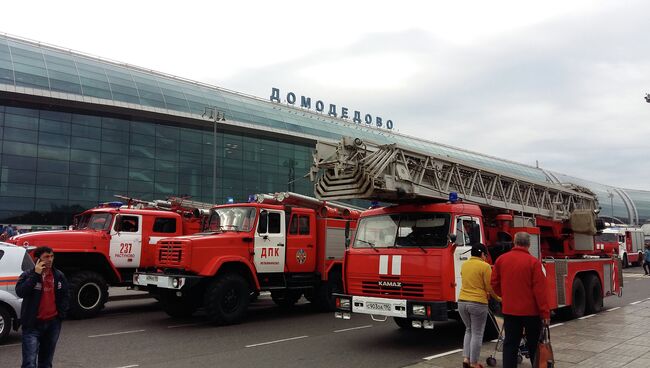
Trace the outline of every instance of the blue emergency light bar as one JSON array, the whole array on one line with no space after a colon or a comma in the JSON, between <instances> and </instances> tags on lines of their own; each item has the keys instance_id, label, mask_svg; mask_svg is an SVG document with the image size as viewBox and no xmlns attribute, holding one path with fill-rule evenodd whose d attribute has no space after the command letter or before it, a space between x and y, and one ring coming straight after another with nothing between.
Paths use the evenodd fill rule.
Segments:
<instances>
[{"instance_id":1,"label":"blue emergency light bar","mask_svg":"<svg viewBox=\"0 0 650 368\"><path fill-rule=\"evenodd\" d=\"M454 203L456 203L458 200L458 193L456 192L450 192L449 195L449 202Z\"/></svg>"},{"instance_id":2,"label":"blue emergency light bar","mask_svg":"<svg viewBox=\"0 0 650 368\"><path fill-rule=\"evenodd\" d=\"M101 203L100 202L99 207L104 207L119 208L123 206L123 203L118 201L115 201L111 202L107 202Z\"/></svg>"}]
</instances>

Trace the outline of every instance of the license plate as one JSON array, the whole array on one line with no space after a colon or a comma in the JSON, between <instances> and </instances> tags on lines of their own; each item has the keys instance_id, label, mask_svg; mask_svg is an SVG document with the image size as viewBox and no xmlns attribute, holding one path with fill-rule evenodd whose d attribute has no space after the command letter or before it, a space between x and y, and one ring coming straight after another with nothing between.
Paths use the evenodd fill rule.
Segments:
<instances>
[{"instance_id":1,"label":"license plate","mask_svg":"<svg viewBox=\"0 0 650 368\"><path fill-rule=\"evenodd\" d=\"M146 275L145 280L147 282L151 282L156 283L158 280L158 276L152 275Z\"/></svg>"},{"instance_id":2,"label":"license plate","mask_svg":"<svg viewBox=\"0 0 650 368\"><path fill-rule=\"evenodd\" d=\"M391 310L391 305L389 304L373 302L366 302L366 308L370 310L385 311L390 312Z\"/></svg>"}]
</instances>

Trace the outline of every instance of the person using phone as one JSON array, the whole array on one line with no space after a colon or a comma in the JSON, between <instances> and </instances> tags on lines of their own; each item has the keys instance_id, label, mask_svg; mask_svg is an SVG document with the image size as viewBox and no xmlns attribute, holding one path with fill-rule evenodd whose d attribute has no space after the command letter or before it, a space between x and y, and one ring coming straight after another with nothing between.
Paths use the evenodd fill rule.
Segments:
<instances>
[{"instance_id":1,"label":"person using phone","mask_svg":"<svg viewBox=\"0 0 650 368\"><path fill-rule=\"evenodd\" d=\"M16 285L16 294L23 299L21 310L22 336L22 352L23 360L21 368L51 367L55 349L61 329L61 322L65 317L69 306L68 283L63 273L53 267L54 255L52 248L42 246L36 249L33 254L36 262L35 267L22 273Z\"/></svg>"}]
</instances>

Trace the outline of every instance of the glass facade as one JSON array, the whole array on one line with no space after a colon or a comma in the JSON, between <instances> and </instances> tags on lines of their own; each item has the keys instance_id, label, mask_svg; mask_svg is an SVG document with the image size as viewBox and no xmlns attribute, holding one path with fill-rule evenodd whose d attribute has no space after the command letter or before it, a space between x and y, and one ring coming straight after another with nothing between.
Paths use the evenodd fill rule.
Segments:
<instances>
[{"instance_id":1,"label":"glass facade","mask_svg":"<svg viewBox=\"0 0 650 368\"><path fill-rule=\"evenodd\" d=\"M158 199L173 195L189 195L197 200L222 203L229 197L244 201L250 193L289 190L312 195L312 186L304 176L308 172L314 140L338 140L342 136L352 136L380 143L395 143L430 154L461 159L494 171L505 172L538 181L574 183L588 187L598 196L603 214L627 221L643 222L650 219L650 191L625 190L555 173L548 175L541 169L361 124L168 75L0 34L0 223L64 224L67 215L109 200L117 193L145 199ZM212 132L213 123L202 117L206 107L214 107L226 117L215 139ZM213 169L217 177L213 192ZM215 146L217 151L216 163L213 157Z\"/></svg>"},{"instance_id":2,"label":"glass facade","mask_svg":"<svg viewBox=\"0 0 650 368\"><path fill-rule=\"evenodd\" d=\"M312 186L304 176L311 163L311 145L260 137L250 133L229 133L218 130L215 138L214 131L102 116L0 105L0 149L0 223L58 224L68 223L71 215L100 202L116 200L114 193L147 200L163 199L169 196L190 196L195 200L211 203L223 203L230 197L237 201L246 201L249 194L285 190L308 194L312 193ZM213 193L213 169L217 178Z\"/></svg>"}]
</instances>

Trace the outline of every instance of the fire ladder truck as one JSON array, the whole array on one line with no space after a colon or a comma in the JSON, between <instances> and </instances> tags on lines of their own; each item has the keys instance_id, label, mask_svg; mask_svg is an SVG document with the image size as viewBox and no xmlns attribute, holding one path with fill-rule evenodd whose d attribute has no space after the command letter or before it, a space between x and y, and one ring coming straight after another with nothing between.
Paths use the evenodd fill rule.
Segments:
<instances>
[{"instance_id":1,"label":"fire ladder truck","mask_svg":"<svg viewBox=\"0 0 650 368\"><path fill-rule=\"evenodd\" d=\"M530 253L542 260L548 283L548 299L552 309L566 312L575 317L599 312L603 305L603 297L622 293L622 275L619 261L606 255L594 246L594 237L604 224L596 218L598 205L595 195L585 188L570 184L558 185L508 173L467 161L438 154L425 153L395 144L380 145L345 136L338 144L318 141L310 174L317 198L325 200L361 199L395 203L389 206L373 208L362 213L350 246L346 251L344 261L344 293L336 296L336 317L350 319L353 313L367 314L382 321L392 316L399 327L433 328L435 321L443 321L456 313L461 282L460 269L472 244L481 243L488 247L491 262L513 247L514 233L522 231L531 235Z\"/></svg>"}]
</instances>

